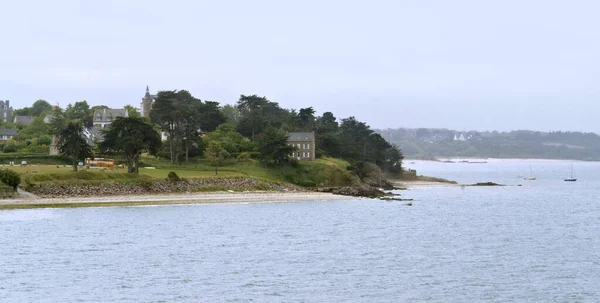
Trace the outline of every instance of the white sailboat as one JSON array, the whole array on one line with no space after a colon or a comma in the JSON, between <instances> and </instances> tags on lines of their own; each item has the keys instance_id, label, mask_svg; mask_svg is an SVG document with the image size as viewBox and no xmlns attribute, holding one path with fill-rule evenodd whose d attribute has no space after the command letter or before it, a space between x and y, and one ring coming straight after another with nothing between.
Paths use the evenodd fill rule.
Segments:
<instances>
[{"instance_id":1,"label":"white sailboat","mask_svg":"<svg viewBox=\"0 0 600 303\"><path fill-rule=\"evenodd\" d=\"M528 181L536 180L536 177L533 177L531 165L530 167L530 175L529 177L525 177L524 180L530 180Z\"/></svg>"},{"instance_id":2,"label":"white sailboat","mask_svg":"<svg viewBox=\"0 0 600 303\"><path fill-rule=\"evenodd\" d=\"M570 169L570 178L563 179L565 180L563 181L569 182L573 182L577 181L577 179L573 177L573 166L571 162Z\"/></svg>"}]
</instances>

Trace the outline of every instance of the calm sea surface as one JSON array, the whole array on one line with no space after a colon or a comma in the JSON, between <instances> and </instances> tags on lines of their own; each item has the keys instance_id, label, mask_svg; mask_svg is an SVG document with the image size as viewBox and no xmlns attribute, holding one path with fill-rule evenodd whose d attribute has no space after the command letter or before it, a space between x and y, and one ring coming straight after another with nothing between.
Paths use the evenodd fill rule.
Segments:
<instances>
[{"instance_id":1,"label":"calm sea surface","mask_svg":"<svg viewBox=\"0 0 600 303\"><path fill-rule=\"evenodd\" d=\"M417 162L406 166L418 169L419 173L448 178L464 183L492 181L514 186L481 188L465 187L422 188L401 192L405 198L415 198L414 203L361 200L318 202L53 209L0 211L0 302L388 302L598 302L600 296L600 163L573 163L578 182L570 183L562 181L569 173L569 163L557 161L494 161L483 164ZM530 174L530 166L537 181L524 181L522 177Z\"/></svg>"}]
</instances>

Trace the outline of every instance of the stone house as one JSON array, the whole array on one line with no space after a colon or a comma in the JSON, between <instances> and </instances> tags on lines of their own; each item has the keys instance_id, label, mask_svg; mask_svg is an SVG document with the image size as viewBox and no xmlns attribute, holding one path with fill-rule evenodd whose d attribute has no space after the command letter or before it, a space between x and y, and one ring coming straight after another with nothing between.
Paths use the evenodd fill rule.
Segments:
<instances>
[{"instance_id":1,"label":"stone house","mask_svg":"<svg viewBox=\"0 0 600 303\"><path fill-rule=\"evenodd\" d=\"M31 116L24 116L16 115L18 116L14 116L13 123L17 124L21 124L26 125L26 126L30 124L34 121L35 117Z\"/></svg>"},{"instance_id":2,"label":"stone house","mask_svg":"<svg viewBox=\"0 0 600 303\"><path fill-rule=\"evenodd\" d=\"M314 160L316 155L315 154L316 149L315 142L315 136L314 132L287 132L288 140L288 144L296 147L297 149L292 156L298 160Z\"/></svg>"},{"instance_id":3,"label":"stone house","mask_svg":"<svg viewBox=\"0 0 600 303\"><path fill-rule=\"evenodd\" d=\"M118 117L128 117L128 113L127 109L100 109L94 111L93 120L93 127L102 129L109 125Z\"/></svg>"},{"instance_id":4,"label":"stone house","mask_svg":"<svg viewBox=\"0 0 600 303\"><path fill-rule=\"evenodd\" d=\"M9 104L9 100L0 100L0 120L3 122L10 122L12 121L13 113L13 109Z\"/></svg>"},{"instance_id":5,"label":"stone house","mask_svg":"<svg viewBox=\"0 0 600 303\"><path fill-rule=\"evenodd\" d=\"M17 130L13 129L0 129L0 141L7 141L15 138L19 135L18 134Z\"/></svg>"}]
</instances>

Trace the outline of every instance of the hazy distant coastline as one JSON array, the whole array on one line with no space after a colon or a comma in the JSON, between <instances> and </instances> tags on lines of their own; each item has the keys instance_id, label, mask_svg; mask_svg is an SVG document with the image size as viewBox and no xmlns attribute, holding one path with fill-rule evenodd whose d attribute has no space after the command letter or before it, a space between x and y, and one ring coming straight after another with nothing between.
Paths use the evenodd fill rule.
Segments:
<instances>
[{"instance_id":1,"label":"hazy distant coastline","mask_svg":"<svg viewBox=\"0 0 600 303\"><path fill-rule=\"evenodd\" d=\"M444 129L435 129L421 128L417 129L403 128L393 129L377 130L385 139L401 148L406 159L425 160L454 159L531 159L600 161L600 136L594 133L572 132L541 132L525 130L506 132L498 132L460 131Z\"/></svg>"}]
</instances>

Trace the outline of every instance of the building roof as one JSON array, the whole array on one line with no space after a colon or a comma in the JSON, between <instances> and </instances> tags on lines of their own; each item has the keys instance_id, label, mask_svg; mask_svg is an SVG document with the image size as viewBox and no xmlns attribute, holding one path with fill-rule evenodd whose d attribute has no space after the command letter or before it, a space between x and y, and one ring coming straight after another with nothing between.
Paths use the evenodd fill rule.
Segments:
<instances>
[{"instance_id":1,"label":"building roof","mask_svg":"<svg viewBox=\"0 0 600 303\"><path fill-rule=\"evenodd\" d=\"M0 129L0 135L5 135L16 136L18 135L18 131L15 129Z\"/></svg>"},{"instance_id":2,"label":"building roof","mask_svg":"<svg viewBox=\"0 0 600 303\"><path fill-rule=\"evenodd\" d=\"M288 137L288 141L313 141L314 139L314 132L289 132L287 133Z\"/></svg>"},{"instance_id":3,"label":"building roof","mask_svg":"<svg viewBox=\"0 0 600 303\"><path fill-rule=\"evenodd\" d=\"M97 109L99 110L95 110L93 118L94 123L95 122L112 122L115 118L120 117L128 117L128 111L125 109Z\"/></svg>"},{"instance_id":4,"label":"building roof","mask_svg":"<svg viewBox=\"0 0 600 303\"><path fill-rule=\"evenodd\" d=\"M85 128L83 132L89 144L93 146L95 143L95 139L97 139L100 141L104 140L103 139L103 134L101 129L96 127L91 127L93 128Z\"/></svg>"},{"instance_id":5,"label":"building roof","mask_svg":"<svg viewBox=\"0 0 600 303\"><path fill-rule=\"evenodd\" d=\"M150 86L147 86L146 91L144 98L141 99L155 99L156 95L154 95L150 94L149 87Z\"/></svg>"},{"instance_id":6,"label":"building roof","mask_svg":"<svg viewBox=\"0 0 600 303\"><path fill-rule=\"evenodd\" d=\"M25 125L29 125L30 124L34 121L35 117L31 116L22 116L18 115L14 117L14 119L13 123L20 123Z\"/></svg>"}]
</instances>

